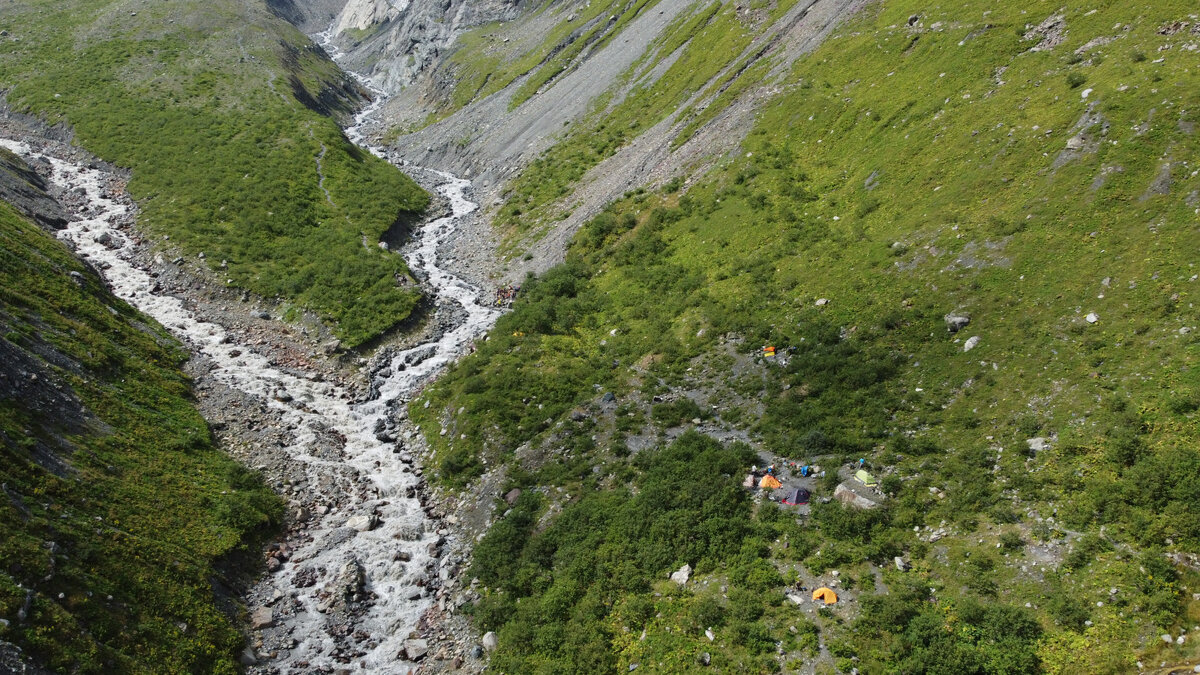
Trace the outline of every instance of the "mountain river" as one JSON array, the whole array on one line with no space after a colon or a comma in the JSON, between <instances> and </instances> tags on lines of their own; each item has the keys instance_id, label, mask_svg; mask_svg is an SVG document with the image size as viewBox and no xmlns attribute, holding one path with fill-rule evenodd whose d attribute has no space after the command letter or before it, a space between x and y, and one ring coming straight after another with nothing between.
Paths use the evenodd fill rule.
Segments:
<instances>
[{"instance_id":1,"label":"mountain river","mask_svg":"<svg viewBox=\"0 0 1200 675\"><path fill-rule=\"evenodd\" d=\"M258 664L285 673L346 669L385 673L405 672L414 665L403 656L406 640L432 601L438 573L438 523L426 517L414 489L421 479L412 470L412 456L387 435L380 441L379 428L392 428L406 401L493 324L498 315L481 292L438 265L438 249L477 207L467 197L471 183L442 172L423 170L440 178L437 190L449 204L451 214L424 224L402 252L438 307L458 305L456 324L433 341L393 353L388 365L376 369L368 400L352 401L348 391L317 376L296 376L278 368L247 345L238 344L222 326L198 319L179 297L157 293L152 275L134 264L133 245L113 224L128 216L128 203L109 197L111 174L43 153L24 142L0 139L2 146L29 159L44 157L52 166L51 181L66 190L85 191L88 207L58 234L101 271L114 293L164 325L193 351L207 356L215 366L208 376L255 397L281 413L287 428L294 429L290 445L284 449L291 462L302 465L312 487L334 479L347 488L348 500L324 514L313 514L303 537L292 537L287 562L260 580L250 597L276 600L268 616L273 635L286 637L272 659ZM362 610L354 613L351 631L335 626L329 617L336 583L348 576L361 579ZM382 157L380 150L366 146L362 126L384 101L380 91L361 79L377 96L346 131L348 137ZM333 459L315 450L320 433L345 438L340 457ZM316 37L335 56L325 34Z\"/></svg>"}]
</instances>

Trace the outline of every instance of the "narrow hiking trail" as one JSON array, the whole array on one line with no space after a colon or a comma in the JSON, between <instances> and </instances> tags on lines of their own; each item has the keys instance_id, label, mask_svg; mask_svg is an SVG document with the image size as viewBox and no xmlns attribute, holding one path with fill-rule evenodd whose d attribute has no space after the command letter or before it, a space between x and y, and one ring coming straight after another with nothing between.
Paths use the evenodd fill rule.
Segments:
<instances>
[{"instance_id":1,"label":"narrow hiking trail","mask_svg":"<svg viewBox=\"0 0 1200 675\"><path fill-rule=\"evenodd\" d=\"M289 440L283 449L292 470L302 466L309 503L328 497L284 543L273 572L265 574L246 596L256 639L242 659L258 672L331 672L338 669L405 673L413 664L407 656L418 658L420 642L408 640L445 579L444 532L422 509L420 470L406 444L416 433L405 426L405 402L493 324L499 313L481 292L439 265L439 251L478 207L468 197L471 183L442 172L421 170L438 181L436 189L448 205L450 214L424 224L401 252L432 298L439 317L449 316L430 342L386 354L386 364L376 358L366 399L355 401L352 392L318 375L287 371L236 338L224 326L198 318L185 299L160 292L151 270L138 267L133 237L120 233L117 224L128 221L134 206L110 188L119 178L102 170L68 160L48 143L35 148L23 141L0 139L0 144L27 159L50 165L49 180L61 190L87 196L68 227L57 234L102 273L113 292L165 326L194 352L212 361L207 377L254 397L279 417ZM380 95L345 130L351 140L363 144L362 126L384 100Z\"/></svg>"}]
</instances>

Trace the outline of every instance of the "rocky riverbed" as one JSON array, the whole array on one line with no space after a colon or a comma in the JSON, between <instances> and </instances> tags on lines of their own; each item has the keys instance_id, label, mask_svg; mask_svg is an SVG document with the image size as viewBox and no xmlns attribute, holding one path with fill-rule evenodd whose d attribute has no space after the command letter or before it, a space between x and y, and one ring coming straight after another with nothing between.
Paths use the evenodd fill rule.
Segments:
<instances>
[{"instance_id":1,"label":"rocky riverbed","mask_svg":"<svg viewBox=\"0 0 1200 675\"><path fill-rule=\"evenodd\" d=\"M135 227L136 207L124 192L127 175L69 144L69 136L12 115L0 122L5 146L30 160L70 215L60 236L107 278L114 291L171 329L195 354L189 365L199 406L225 449L262 474L288 502L286 533L263 553L263 578L247 591L249 645L241 658L252 673L481 669L482 650L465 623L446 620L467 598L457 578L471 540L458 537L455 517L442 518L457 502L431 495L421 477L422 439L407 425L404 402L493 322L496 311L474 301L480 292L440 266L438 250L454 239L454 218L468 215L474 207L464 196L470 185L436 172L414 172L419 179L440 184L442 217L428 224L405 252L417 276L433 291L423 320L413 333L379 349L372 357L343 353L321 322L311 317L283 324L276 304L226 286L217 266L199 256L176 255L167 239L147 241ZM487 275L472 261L476 279Z\"/></svg>"}]
</instances>

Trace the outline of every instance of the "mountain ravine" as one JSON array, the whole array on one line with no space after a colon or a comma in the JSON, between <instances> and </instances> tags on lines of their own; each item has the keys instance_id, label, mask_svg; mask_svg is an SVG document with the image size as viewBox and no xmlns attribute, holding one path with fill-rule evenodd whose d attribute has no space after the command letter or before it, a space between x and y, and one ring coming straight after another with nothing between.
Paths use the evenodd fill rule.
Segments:
<instances>
[{"instance_id":1,"label":"mountain ravine","mask_svg":"<svg viewBox=\"0 0 1200 675\"><path fill-rule=\"evenodd\" d=\"M1200 671L1200 336L1194 297L1200 281L1200 19L1192 2L930 4L916 0L261 0L9 0L0 9L0 671L42 673L973 673L1178 673Z\"/></svg>"}]
</instances>

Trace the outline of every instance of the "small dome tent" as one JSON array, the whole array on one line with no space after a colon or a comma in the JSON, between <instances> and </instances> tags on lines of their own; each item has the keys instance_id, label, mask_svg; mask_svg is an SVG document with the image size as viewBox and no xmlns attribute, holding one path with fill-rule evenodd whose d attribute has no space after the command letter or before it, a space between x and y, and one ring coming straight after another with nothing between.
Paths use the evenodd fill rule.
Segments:
<instances>
[{"instance_id":1,"label":"small dome tent","mask_svg":"<svg viewBox=\"0 0 1200 675\"><path fill-rule=\"evenodd\" d=\"M814 590L812 597L814 602L820 600L827 604L835 604L838 600L836 593L831 589L827 587L822 587Z\"/></svg>"},{"instance_id":2,"label":"small dome tent","mask_svg":"<svg viewBox=\"0 0 1200 675\"><path fill-rule=\"evenodd\" d=\"M788 505L797 505L809 503L811 496L809 491L803 488L797 488L790 491L790 492L782 501L783 504Z\"/></svg>"}]
</instances>

